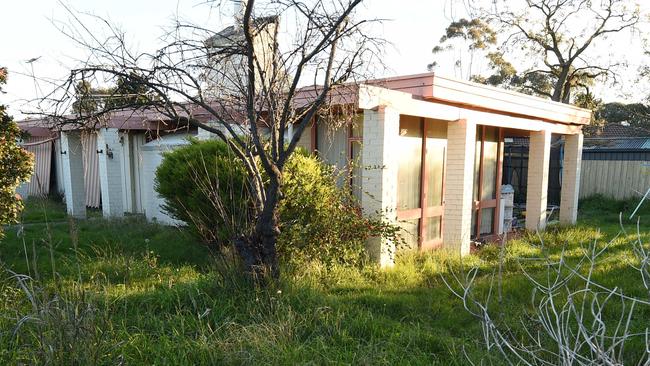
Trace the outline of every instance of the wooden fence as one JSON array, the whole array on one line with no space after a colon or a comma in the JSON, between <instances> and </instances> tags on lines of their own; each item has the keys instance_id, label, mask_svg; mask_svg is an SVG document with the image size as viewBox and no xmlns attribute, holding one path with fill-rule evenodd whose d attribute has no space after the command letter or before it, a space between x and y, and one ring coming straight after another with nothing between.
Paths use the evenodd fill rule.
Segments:
<instances>
[{"instance_id":1,"label":"wooden fence","mask_svg":"<svg viewBox=\"0 0 650 366\"><path fill-rule=\"evenodd\" d=\"M581 173L580 196L582 198L598 194L621 200L642 196L650 187L650 161L634 160L582 160Z\"/></svg>"}]
</instances>

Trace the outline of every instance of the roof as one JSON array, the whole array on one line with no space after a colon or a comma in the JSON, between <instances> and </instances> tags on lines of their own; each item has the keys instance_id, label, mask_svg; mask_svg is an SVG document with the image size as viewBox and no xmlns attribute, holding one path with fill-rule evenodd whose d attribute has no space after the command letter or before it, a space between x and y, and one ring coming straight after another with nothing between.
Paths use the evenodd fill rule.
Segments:
<instances>
[{"instance_id":1,"label":"roof","mask_svg":"<svg viewBox=\"0 0 650 366\"><path fill-rule=\"evenodd\" d=\"M328 102L332 105L353 105L360 106L360 90L367 88L388 91L403 98L432 103L423 103L437 111L444 107L486 112L501 115L503 120L512 119L524 129L533 129L538 121L551 122L557 125L568 125L568 128L578 128L589 123L592 111L523 94L475 83L448 78L429 73L382 79L369 80L358 83L351 83L335 89L330 93ZM127 109L113 112L109 117L88 127L108 127L135 130L158 130L173 129L178 127L162 114L152 109ZM301 88L295 96L294 103L297 108L313 100L319 94L319 85ZM208 122L214 118L208 111L198 106L186 104L185 107L193 118L203 122ZM211 108L221 109L224 114L231 116L233 121L246 122L246 117L239 112L227 106L212 105ZM67 129L74 129L79 127L68 126Z\"/></svg>"},{"instance_id":2,"label":"roof","mask_svg":"<svg viewBox=\"0 0 650 366\"><path fill-rule=\"evenodd\" d=\"M104 116L98 118L99 120L88 122L85 128L116 128L122 130L132 130L155 131L174 130L181 126L178 122L170 120L168 116L151 108L129 108L113 111ZM78 123L58 124L51 118L32 118L16 122L20 129L29 133L33 136L56 136L56 130L74 130L83 128ZM180 117L185 117L189 116L203 123L207 123L213 120L214 116L207 110L197 105L185 104L184 106L188 113L183 112L179 112ZM215 103L208 106L222 113L222 115L231 117L235 120L243 120L242 113L230 108ZM73 119L77 116L63 116L67 118Z\"/></svg>"},{"instance_id":3,"label":"roof","mask_svg":"<svg viewBox=\"0 0 650 366\"><path fill-rule=\"evenodd\" d=\"M580 126L589 124L592 112L589 110L541 98L481 84L442 76L431 73L426 73L381 79L362 81L356 84L375 86L411 94L413 98L447 105L517 117ZM358 88L351 84L343 88L332 97L334 103L347 104L358 100ZM296 98L297 104L306 103L315 98L319 90L318 86L302 88Z\"/></svg>"},{"instance_id":4,"label":"roof","mask_svg":"<svg viewBox=\"0 0 650 366\"><path fill-rule=\"evenodd\" d=\"M583 149L588 150L643 150L650 149L650 137L637 137L633 138L627 137L621 138L589 138L584 140L584 145Z\"/></svg>"},{"instance_id":5,"label":"roof","mask_svg":"<svg viewBox=\"0 0 650 366\"><path fill-rule=\"evenodd\" d=\"M650 131L638 127L626 125L619 123L609 123L602 126L589 126L585 128L584 133L589 138L620 138L629 137L633 138L646 137L650 138Z\"/></svg>"},{"instance_id":6,"label":"roof","mask_svg":"<svg viewBox=\"0 0 650 366\"><path fill-rule=\"evenodd\" d=\"M650 131L642 128L627 125L619 123L609 123L603 126L590 126L585 129L584 150L593 151L606 151L610 152L619 151L627 151L650 150Z\"/></svg>"}]
</instances>

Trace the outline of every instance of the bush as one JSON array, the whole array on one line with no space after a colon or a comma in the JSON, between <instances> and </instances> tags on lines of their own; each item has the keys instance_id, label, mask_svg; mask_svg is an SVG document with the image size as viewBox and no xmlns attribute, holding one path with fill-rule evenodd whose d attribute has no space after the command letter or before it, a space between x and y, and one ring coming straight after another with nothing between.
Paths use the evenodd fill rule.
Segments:
<instances>
[{"instance_id":1,"label":"bush","mask_svg":"<svg viewBox=\"0 0 650 366\"><path fill-rule=\"evenodd\" d=\"M283 197L279 209L281 232L278 242L278 250L286 261L294 262L318 260L329 266L336 263L357 265L361 263L365 253L365 241L371 236L389 236L395 240L397 228L385 223L380 219L363 218L361 208L348 189L342 189L337 186L336 173L319 159L301 151L292 156L285 169L283 185Z\"/></svg>"},{"instance_id":2,"label":"bush","mask_svg":"<svg viewBox=\"0 0 650 366\"><path fill-rule=\"evenodd\" d=\"M284 171L282 195L278 209L281 233L278 239L278 251L283 261L294 263L316 260L328 264L360 264L364 258L365 240L371 236L387 236L397 238L397 228L385 223L380 219L363 218L359 205L351 196L348 190L337 187L335 171L315 157L299 149L288 161ZM164 208L170 216L183 221L205 242L217 244L219 248L235 236L250 229L250 197L245 187L245 174L242 165L221 141L211 140L201 142L193 141L190 145L165 154L165 158L157 172L157 190L165 200ZM223 220L223 216L232 217L241 216L241 220ZM224 202L220 206L215 202Z\"/></svg>"},{"instance_id":3,"label":"bush","mask_svg":"<svg viewBox=\"0 0 650 366\"><path fill-rule=\"evenodd\" d=\"M195 235L207 244L218 246L232 238L233 233L242 230L244 224L250 221L247 216L249 212L248 205L250 201L246 185L246 171L226 144L220 141L206 141L190 140L190 144L170 152L164 153L164 158L156 172L155 189L165 200L163 208L170 217L185 222Z\"/></svg>"},{"instance_id":4,"label":"bush","mask_svg":"<svg viewBox=\"0 0 650 366\"><path fill-rule=\"evenodd\" d=\"M26 182L32 173L33 167L33 155L17 144L17 142L21 136L21 130L13 120L6 112L6 106L0 104L0 240L3 236L3 225L16 222L23 207L22 202L16 194L16 189L22 182ZM6 69L0 66L0 94L3 94L2 86L6 81Z\"/></svg>"}]
</instances>

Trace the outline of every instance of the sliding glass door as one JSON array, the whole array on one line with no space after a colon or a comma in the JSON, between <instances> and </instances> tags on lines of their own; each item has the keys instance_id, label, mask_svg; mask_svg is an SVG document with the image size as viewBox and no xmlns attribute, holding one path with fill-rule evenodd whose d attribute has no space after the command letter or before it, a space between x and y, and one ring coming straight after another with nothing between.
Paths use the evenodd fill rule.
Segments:
<instances>
[{"instance_id":1,"label":"sliding glass door","mask_svg":"<svg viewBox=\"0 0 650 366\"><path fill-rule=\"evenodd\" d=\"M400 116L399 143L395 152L399 154L398 182L397 193L398 219L407 233L406 241L409 247L424 249L439 247L442 243L442 226L444 181L447 139L447 122L408 116Z\"/></svg>"}]
</instances>

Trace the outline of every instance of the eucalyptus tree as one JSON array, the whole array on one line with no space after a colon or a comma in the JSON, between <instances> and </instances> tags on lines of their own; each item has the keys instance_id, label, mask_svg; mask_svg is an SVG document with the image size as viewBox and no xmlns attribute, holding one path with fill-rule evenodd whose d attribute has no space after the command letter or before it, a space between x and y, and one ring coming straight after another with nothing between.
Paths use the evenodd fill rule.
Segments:
<instances>
[{"instance_id":1,"label":"eucalyptus tree","mask_svg":"<svg viewBox=\"0 0 650 366\"><path fill-rule=\"evenodd\" d=\"M449 51L460 47L469 50L463 58L456 57L457 67L464 67L469 79L493 85L498 85L545 97L558 102L570 103L577 92L589 92L589 88L596 82L608 79L615 81L619 72L625 65L631 49L619 47L622 40L629 45L642 18L638 3L631 0L539 0L491 1L487 4L479 0L471 1L467 4L471 18L451 22L437 45L433 50L436 60L429 65L431 69L440 64ZM485 57L485 62L481 63L475 59ZM487 72L479 70L483 65Z\"/></svg>"}]
</instances>

